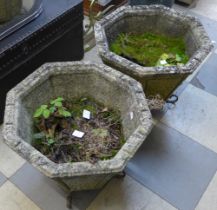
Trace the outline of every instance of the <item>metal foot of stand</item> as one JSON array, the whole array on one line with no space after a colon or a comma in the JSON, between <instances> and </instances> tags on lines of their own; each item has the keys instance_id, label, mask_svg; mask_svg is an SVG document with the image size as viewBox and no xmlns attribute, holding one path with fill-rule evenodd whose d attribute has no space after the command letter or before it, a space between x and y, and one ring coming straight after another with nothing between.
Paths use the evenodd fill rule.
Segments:
<instances>
[{"instance_id":1,"label":"metal foot of stand","mask_svg":"<svg viewBox=\"0 0 217 210\"><path fill-rule=\"evenodd\" d=\"M126 176L126 172L124 171L123 171L119 173L114 177L119 178L124 178Z\"/></svg>"},{"instance_id":2,"label":"metal foot of stand","mask_svg":"<svg viewBox=\"0 0 217 210\"><path fill-rule=\"evenodd\" d=\"M175 106L177 101L178 101L178 96L174 94L170 96L166 101L166 103L172 105L173 108Z\"/></svg>"},{"instance_id":3,"label":"metal foot of stand","mask_svg":"<svg viewBox=\"0 0 217 210\"><path fill-rule=\"evenodd\" d=\"M66 200L67 204L66 204L68 209L72 209L72 193L74 192L69 192L69 194L67 196Z\"/></svg>"},{"instance_id":4,"label":"metal foot of stand","mask_svg":"<svg viewBox=\"0 0 217 210\"><path fill-rule=\"evenodd\" d=\"M66 199L67 203L67 207L68 209L72 209L72 205L73 191L72 191L70 192L69 192ZM125 171L121 171L123 172L117 173L115 177L118 178L124 178L126 176L126 172Z\"/></svg>"}]
</instances>

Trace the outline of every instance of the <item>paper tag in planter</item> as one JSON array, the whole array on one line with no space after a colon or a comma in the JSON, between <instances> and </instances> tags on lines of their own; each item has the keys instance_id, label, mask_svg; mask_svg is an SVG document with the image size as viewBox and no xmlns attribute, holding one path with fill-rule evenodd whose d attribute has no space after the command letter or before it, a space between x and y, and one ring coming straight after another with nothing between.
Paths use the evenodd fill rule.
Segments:
<instances>
[{"instance_id":1,"label":"paper tag in planter","mask_svg":"<svg viewBox=\"0 0 217 210\"><path fill-rule=\"evenodd\" d=\"M74 130L74 133L73 131L72 136L79 138L82 138L84 136L84 132L78 131L79 130Z\"/></svg>"},{"instance_id":2,"label":"paper tag in planter","mask_svg":"<svg viewBox=\"0 0 217 210\"><path fill-rule=\"evenodd\" d=\"M88 119L90 119L91 113L90 111L84 109L83 112L83 118Z\"/></svg>"},{"instance_id":3,"label":"paper tag in planter","mask_svg":"<svg viewBox=\"0 0 217 210\"><path fill-rule=\"evenodd\" d=\"M160 64L163 65L167 64L167 61L166 60L162 60L161 59Z\"/></svg>"},{"instance_id":4,"label":"paper tag in planter","mask_svg":"<svg viewBox=\"0 0 217 210\"><path fill-rule=\"evenodd\" d=\"M132 120L134 117L134 113L132 112L130 112L130 119Z\"/></svg>"}]
</instances>

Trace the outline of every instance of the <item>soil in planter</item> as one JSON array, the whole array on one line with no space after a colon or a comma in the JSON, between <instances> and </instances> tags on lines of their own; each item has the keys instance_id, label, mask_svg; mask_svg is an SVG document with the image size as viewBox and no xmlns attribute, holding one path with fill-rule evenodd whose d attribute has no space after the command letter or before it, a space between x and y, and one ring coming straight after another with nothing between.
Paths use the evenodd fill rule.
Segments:
<instances>
[{"instance_id":1,"label":"soil in planter","mask_svg":"<svg viewBox=\"0 0 217 210\"><path fill-rule=\"evenodd\" d=\"M185 52L186 52L185 45L183 38L179 37L175 38L153 33L146 32L142 34L128 33L121 33L114 42L110 45L110 50L117 54L130 60L142 66L166 66L183 65L187 63L189 59Z\"/></svg>"},{"instance_id":2,"label":"soil in planter","mask_svg":"<svg viewBox=\"0 0 217 210\"><path fill-rule=\"evenodd\" d=\"M119 150L124 143L124 139L123 137L120 117L120 113L114 110L108 108L90 98L80 98L75 100L67 101L60 97L54 100L53 100L47 105L43 105L36 110L34 114L34 133L33 146L55 163L59 163L87 161L94 163L100 160L104 160L112 158ZM73 136L74 130L84 132L84 136L81 138ZM91 112L91 117L88 119L83 118L83 110L87 110Z\"/></svg>"}]
</instances>

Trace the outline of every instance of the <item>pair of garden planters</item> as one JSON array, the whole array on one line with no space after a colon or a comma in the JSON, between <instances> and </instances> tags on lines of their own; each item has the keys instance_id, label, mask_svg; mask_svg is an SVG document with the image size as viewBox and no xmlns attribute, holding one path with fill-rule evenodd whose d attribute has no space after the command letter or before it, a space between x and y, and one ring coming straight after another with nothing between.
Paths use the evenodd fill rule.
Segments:
<instances>
[{"instance_id":1,"label":"pair of garden planters","mask_svg":"<svg viewBox=\"0 0 217 210\"><path fill-rule=\"evenodd\" d=\"M130 158L132 158L151 130L152 126L152 118L143 91L143 89L147 97L153 95L160 94L165 100L177 86L191 73L200 65L212 49L212 45L202 25L196 18L176 12L168 8L157 5L152 6L134 6L136 7L125 6L118 9L95 24L95 35L98 47L99 53L104 63L115 68L116 70L104 65L90 63L74 62L55 63L45 64L11 90L8 94L6 104L3 133L6 143L23 157L47 176L59 182L69 191L85 190L101 188L104 184L114 176L123 171ZM51 99L59 96L66 98L71 98L85 96L89 96L104 104L105 106L120 110L124 135L126 142L114 158L92 164L88 162L84 162L57 164L51 161L37 150L31 146L32 132L32 119L33 111L42 104L46 103ZM157 33L162 33L169 36L183 36L187 49L187 53L190 58L189 62L184 66L162 67L143 67L115 54L109 50L109 46L119 33L126 32L132 32L141 33L146 31L151 31Z\"/></svg>"}]
</instances>

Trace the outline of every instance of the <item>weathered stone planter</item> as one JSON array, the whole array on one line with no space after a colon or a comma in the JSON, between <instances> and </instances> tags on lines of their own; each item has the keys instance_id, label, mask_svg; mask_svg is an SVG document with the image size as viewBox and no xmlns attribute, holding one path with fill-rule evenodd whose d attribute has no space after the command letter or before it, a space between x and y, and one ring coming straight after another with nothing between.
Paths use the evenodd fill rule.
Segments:
<instances>
[{"instance_id":1,"label":"weathered stone planter","mask_svg":"<svg viewBox=\"0 0 217 210\"><path fill-rule=\"evenodd\" d=\"M149 6L125 6L118 9L95 24L95 35L100 55L104 63L105 63L136 79L142 83L146 96L154 96L159 93L163 99L167 99L177 86L202 63L213 47L201 23L194 17L180 13L166 7L158 5L153 5ZM117 55L109 50L110 45L120 33L126 33L129 32L140 33L149 32L158 33L173 37L182 36L186 42L187 53L190 58L189 62L185 66L159 67L143 67L122 57Z\"/></svg>"},{"instance_id":2,"label":"weathered stone planter","mask_svg":"<svg viewBox=\"0 0 217 210\"><path fill-rule=\"evenodd\" d=\"M3 132L6 143L18 153L47 176L58 181L70 191L93 189L101 188L109 179L118 173L123 171L127 162L134 154L145 139L152 127L151 115L144 96L141 85L133 79L106 66L81 62L67 63L61 63L45 64L11 90L7 96L4 123ZM32 116L35 109L42 104L47 103L53 98L61 96L66 99L85 96L94 98L109 107L120 110L121 114L124 135L126 142L114 158L106 161L99 161L95 164L84 162L57 164L51 161L45 156L31 146L32 136Z\"/></svg>"}]
</instances>

